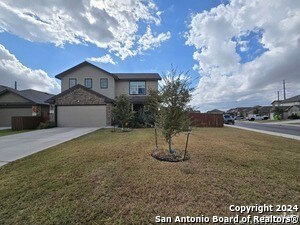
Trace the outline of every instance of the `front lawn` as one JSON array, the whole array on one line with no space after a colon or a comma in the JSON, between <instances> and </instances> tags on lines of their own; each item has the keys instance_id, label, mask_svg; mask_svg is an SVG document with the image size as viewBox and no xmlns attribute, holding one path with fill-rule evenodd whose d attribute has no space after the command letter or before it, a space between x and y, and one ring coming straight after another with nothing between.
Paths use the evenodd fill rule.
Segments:
<instances>
[{"instance_id":1,"label":"front lawn","mask_svg":"<svg viewBox=\"0 0 300 225\"><path fill-rule=\"evenodd\" d=\"M26 132L30 131L31 130L26 130L14 131L10 129L6 129L4 130L0 130L0 137L3 136L15 134Z\"/></svg>"},{"instance_id":2,"label":"front lawn","mask_svg":"<svg viewBox=\"0 0 300 225\"><path fill-rule=\"evenodd\" d=\"M271 204L296 204L300 202L300 167L300 141L292 140L226 127L224 128L204 128L194 130L190 137L189 152L192 158L188 161L177 163L169 163L157 161L150 156L154 143L154 129L136 129L131 132L119 133L114 133L107 130L100 130L95 132L17 161L0 168L0 224L144 224L155 223L155 216L194 216L231 215L228 208L231 204L240 205ZM185 134L175 140L175 146L184 147Z\"/></svg>"}]
</instances>

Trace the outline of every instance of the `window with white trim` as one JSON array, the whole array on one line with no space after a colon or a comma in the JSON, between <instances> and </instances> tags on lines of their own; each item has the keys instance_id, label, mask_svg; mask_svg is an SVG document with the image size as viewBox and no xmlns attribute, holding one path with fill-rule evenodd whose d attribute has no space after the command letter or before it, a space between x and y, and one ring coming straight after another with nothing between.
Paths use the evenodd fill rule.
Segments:
<instances>
[{"instance_id":1,"label":"window with white trim","mask_svg":"<svg viewBox=\"0 0 300 225\"><path fill-rule=\"evenodd\" d=\"M71 88L76 85L77 85L77 79L75 78L70 78L69 81L69 88Z\"/></svg>"},{"instance_id":2,"label":"window with white trim","mask_svg":"<svg viewBox=\"0 0 300 225\"><path fill-rule=\"evenodd\" d=\"M90 78L85 78L85 87L92 89L90 88L92 88L92 79Z\"/></svg>"},{"instance_id":3,"label":"window with white trim","mask_svg":"<svg viewBox=\"0 0 300 225\"><path fill-rule=\"evenodd\" d=\"M100 81L100 88L103 89L107 89L108 87L108 79L106 78L101 78Z\"/></svg>"},{"instance_id":4,"label":"window with white trim","mask_svg":"<svg viewBox=\"0 0 300 225\"><path fill-rule=\"evenodd\" d=\"M146 93L146 82L144 81L130 81L129 86L129 94L132 95L145 95Z\"/></svg>"}]
</instances>

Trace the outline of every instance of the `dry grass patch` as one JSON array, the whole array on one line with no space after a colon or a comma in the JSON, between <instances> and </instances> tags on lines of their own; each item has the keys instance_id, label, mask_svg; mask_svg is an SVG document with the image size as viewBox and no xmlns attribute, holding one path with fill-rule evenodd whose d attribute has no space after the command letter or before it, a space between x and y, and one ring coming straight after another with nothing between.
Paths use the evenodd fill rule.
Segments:
<instances>
[{"instance_id":1,"label":"dry grass patch","mask_svg":"<svg viewBox=\"0 0 300 225\"><path fill-rule=\"evenodd\" d=\"M4 136L15 134L22 133L31 131L33 130L26 130L14 131L11 129L3 129L5 130L0 130L0 137L3 136Z\"/></svg>"},{"instance_id":2,"label":"dry grass patch","mask_svg":"<svg viewBox=\"0 0 300 225\"><path fill-rule=\"evenodd\" d=\"M136 129L131 132L119 133L101 130L25 158L0 168L0 224L136 224L145 224L154 223L155 215L172 216L230 215L227 207L231 204L241 205L258 204L298 204L300 199L299 181L300 145L299 141L270 136L231 128L204 128L194 130L190 137L189 153L192 159L179 163L169 163L156 160L150 155L154 147L154 138L153 129ZM184 148L185 133L174 139L175 148Z\"/></svg>"}]
</instances>

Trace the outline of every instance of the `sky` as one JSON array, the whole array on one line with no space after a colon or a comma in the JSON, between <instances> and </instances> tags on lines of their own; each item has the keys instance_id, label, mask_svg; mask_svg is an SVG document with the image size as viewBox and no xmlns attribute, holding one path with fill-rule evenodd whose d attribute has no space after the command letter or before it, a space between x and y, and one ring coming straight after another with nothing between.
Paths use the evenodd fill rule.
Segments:
<instances>
[{"instance_id":1,"label":"sky","mask_svg":"<svg viewBox=\"0 0 300 225\"><path fill-rule=\"evenodd\" d=\"M172 65L180 71L189 71L194 89L191 105L202 112L217 108L223 110L245 106L268 105L277 98L277 91L280 91L280 99L283 98L282 80L286 81L287 98L300 94L300 0L294 0L171 0L80 0L76 1L44 0L37 1L29 0L1 0L0 5L0 84L12 87L17 80L19 89L31 88L56 94L60 92L60 81L54 78L55 75L86 60L110 72L156 72L162 75L167 74Z\"/></svg>"}]
</instances>

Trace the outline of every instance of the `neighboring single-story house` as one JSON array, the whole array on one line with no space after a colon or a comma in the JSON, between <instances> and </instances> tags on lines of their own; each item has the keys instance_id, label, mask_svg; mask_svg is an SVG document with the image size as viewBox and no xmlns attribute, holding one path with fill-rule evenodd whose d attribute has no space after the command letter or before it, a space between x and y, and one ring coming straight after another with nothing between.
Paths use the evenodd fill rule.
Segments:
<instances>
[{"instance_id":1,"label":"neighboring single-story house","mask_svg":"<svg viewBox=\"0 0 300 225\"><path fill-rule=\"evenodd\" d=\"M226 112L216 109L214 109L210 111L207 111L208 114L223 114Z\"/></svg>"},{"instance_id":2,"label":"neighboring single-story house","mask_svg":"<svg viewBox=\"0 0 300 225\"><path fill-rule=\"evenodd\" d=\"M112 116L111 111L115 98L123 94L128 96L134 111L142 112L149 90L158 90L158 80L162 80L158 73L111 73L100 68L90 63L85 61L55 76L56 78L61 80L61 93L49 99L47 102L51 104L52 111L51 112L51 117L59 127L98 127L111 125L112 121Z\"/></svg>"},{"instance_id":3,"label":"neighboring single-story house","mask_svg":"<svg viewBox=\"0 0 300 225\"><path fill-rule=\"evenodd\" d=\"M17 116L41 116L44 121L49 120L49 103L44 102L48 99L54 95L48 93L37 91L32 89L22 90L17 90L6 86L0 85L0 126L5 127L11 127L11 118Z\"/></svg>"}]
</instances>

